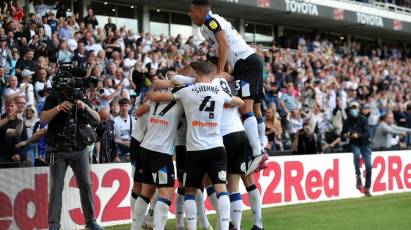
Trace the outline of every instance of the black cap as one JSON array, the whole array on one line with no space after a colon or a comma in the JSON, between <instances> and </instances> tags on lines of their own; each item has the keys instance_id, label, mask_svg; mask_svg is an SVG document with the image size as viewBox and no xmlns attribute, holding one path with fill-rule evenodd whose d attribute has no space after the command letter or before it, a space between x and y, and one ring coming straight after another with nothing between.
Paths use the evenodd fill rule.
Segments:
<instances>
[{"instance_id":1,"label":"black cap","mask_svg":"<svg viewBox=\"0 0 411 230\"><path fill-rule=\"evenodd\" d=\"M191 3L191 4L196 5L202 6L206 6L210 5L208 0L192 0Z\"/></svg>"},{"instance_id":2,"label":"black cap","mask_svg":"<svg viewBox=\"0 0 411 230\"><path fill-rule=\"evenodd\" d=\"M7 37L5 36L1 36L0 38L0 42L3 41L7 41Z\"/></svg>"}]
</instances>

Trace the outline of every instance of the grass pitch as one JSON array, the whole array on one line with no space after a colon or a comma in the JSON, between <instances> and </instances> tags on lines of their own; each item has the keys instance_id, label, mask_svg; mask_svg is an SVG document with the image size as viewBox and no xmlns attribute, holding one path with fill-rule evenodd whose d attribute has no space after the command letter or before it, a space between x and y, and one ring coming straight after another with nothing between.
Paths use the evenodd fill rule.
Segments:
<instances>
[{"instance_id":1,"label":"grass pitch","mask_svg":"<svg viewBox=\"0 0 411 230\"><path fill-rule=\"evenodd\" d=\"M411 230L411 192L406 193L394 194L380 196L341 200L276 207L263 209L263 221L265 230L364 230ZM244 230L250 230L253 223L253 218L252 214L249 210L244 212L242 221ZM130 229L130 225L119 225L121 226L106 227L105 230L125 230ZM175 229L175 224L174 220L169 220L166 229ZM216 219L214 214L209 216L210 223L215 223Z\"/></svg>"}]
</instances>

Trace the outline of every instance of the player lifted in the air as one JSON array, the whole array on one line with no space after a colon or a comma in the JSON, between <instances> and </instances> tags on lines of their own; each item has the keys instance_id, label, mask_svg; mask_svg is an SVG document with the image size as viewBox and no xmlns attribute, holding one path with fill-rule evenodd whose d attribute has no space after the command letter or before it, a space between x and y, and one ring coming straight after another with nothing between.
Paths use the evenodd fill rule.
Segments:
<instances>
[{"instance_id":1,"label":"player lifted in the air","mask_svg":"<svg viewBox=\"0 0 411 230\"><path fill-rule=\"evenodd\" d=\"M263 154L262 147L266 145L265 126L260 107L260 102L263 95L263 62L251 47L247 45L244 40L231 24L222 17L212 13L208 0L192 0L190 7L189 14L192 20L196 25L201 27L201 33L210 43L213 48L217 51L218 60L217 69L217 75L221 74L226 68L227 63L232 69L232 74L235 78L237 95L244 100L244 104L240 109L245 130L251 146L253 150L253 156L247 167L247 174L254 171L262 161L268 159L267 155Z\"/></svg>"}]
</instances>

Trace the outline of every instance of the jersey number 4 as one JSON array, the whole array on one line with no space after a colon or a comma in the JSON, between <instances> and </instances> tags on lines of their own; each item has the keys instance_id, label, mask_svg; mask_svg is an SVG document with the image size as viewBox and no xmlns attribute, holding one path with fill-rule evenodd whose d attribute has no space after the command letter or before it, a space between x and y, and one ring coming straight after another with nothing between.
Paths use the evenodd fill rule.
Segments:
<instances>
[{"instance_id":1,"label":"jersey number 4","mask_svg":"<svg viewBox=\"0 0 411 230\"><path fill-rule=\"evenodd\" d=\"M209 112L209 119L214 119L214 113L215 105L215 101L212 100L210 101L211 96L206 96L203 100L199 107L199 111Z\"/></svg>"}]
</instances>

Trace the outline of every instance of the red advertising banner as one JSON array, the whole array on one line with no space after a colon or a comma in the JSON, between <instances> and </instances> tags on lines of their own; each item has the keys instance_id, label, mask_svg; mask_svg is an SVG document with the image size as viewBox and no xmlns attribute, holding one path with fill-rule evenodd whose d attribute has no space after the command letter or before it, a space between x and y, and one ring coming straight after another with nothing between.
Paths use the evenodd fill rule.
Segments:
<instances>
[{"instance_id":1,"label":"red advertising banner","mask_svg":"<svg viewBox=\"0 0 411 230\"><path fill-rule=\"evenodd\" d=\"M263 207L268 207L300 203L359 197L364 195L355 188L355 176L351 153L335 154L275 157L270 158L267 169L255 174L258 189L261 193ZM0 230L18 229L25 230L48 228L47 213L49 186L48 167L36 168L0 169ZM95 209L95 216L100 224L105 226L122 224L130 222L130 192L132 184L131 164L110 164L92 165L91 177ZM373 152L373 178L372 191L373 195L380 195L388 193L411 191L411 153L407 151L397 151L393 152ZM63 192L62 229L81 229L85 222L82 214L78 188L76 180L71 170L68 170L65 180L65 187ZM242 196L246 210L249 204L245 188L241 187ZM206 201L207 211L212 211L210 202ZM172 217L175 210L173 204L169 216Z\"/></svg>"}]
</instances>

